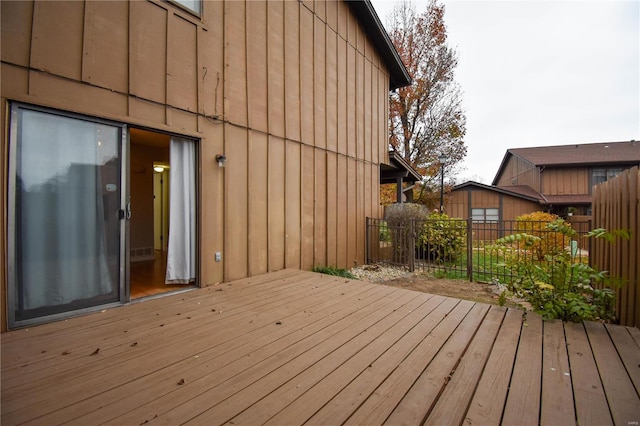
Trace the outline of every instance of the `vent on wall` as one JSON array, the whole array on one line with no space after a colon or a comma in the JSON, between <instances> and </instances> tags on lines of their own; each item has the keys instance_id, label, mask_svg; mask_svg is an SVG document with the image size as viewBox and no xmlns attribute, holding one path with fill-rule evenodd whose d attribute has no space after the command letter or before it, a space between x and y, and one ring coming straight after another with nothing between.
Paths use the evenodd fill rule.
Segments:
<instances>
[{"instance_id":1,"label":"vent on wall","mask_svg":"<svg viewBox=\"0 0 640 426\"><path fill-rule=\"evenodd\" d=\"M130 261L133 262L150 260L154 260L154 251L153 247L144 247L142 248L132 248L130 251Z\"/></svg>"}]
</instances>

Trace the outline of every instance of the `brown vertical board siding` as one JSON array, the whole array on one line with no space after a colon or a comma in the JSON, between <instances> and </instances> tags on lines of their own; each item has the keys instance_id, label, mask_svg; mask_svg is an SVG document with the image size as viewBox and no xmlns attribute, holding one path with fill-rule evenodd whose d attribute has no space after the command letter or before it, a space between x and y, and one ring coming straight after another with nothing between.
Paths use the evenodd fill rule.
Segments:
<instances>
[{"instance_id":1,"label":"brown vertical board siding","mask_svg":"<svg viewBox=\"0 0 640 426\"><path fill-rule=\"evenodd\" d=\"M249 275L257 275L268 271L268 250L269 246L268 235L268 219L269 215L268 192L268 154L267 135L258 131L249 130L248 159L248 213L249 217L248 234L248 253Z\"/></svg>"},{"instance_id":2,"label":"brown vertical board siding","mask_svg":"<svg viewBox=\"0 0 640 426\"><path fill-rule=\"evenodd\" d=\"M0 87L2 87L3 99L19 99L29 92L29 78L30 74L29 71L21 67L9 65L3 62L0 66Z\"/></svg>"},{"instance_id":3,"label":"brown vertical board siding","mask_svg":"<svg viewBox=\"0 0 640 426\"><path fill-rule=\"evenodd\" d=\"M337 265L337 243L339 236L337 226L337 218L339 206L338 199L338 185L343 185L347 183L338 181L337 162L337 154L334 152L327 152L327 171L326 175L327 180L326 203L327 209L326 217L327 228L326 249L327 247L326 261L327 265L333 266Z\"/></svg>"},{"instance_id":4,"label":"brown vertical board siding","mask_svg":"<svg viewBox=\"0 0 640 426\"><path fill-rule=\"evenodd\" d=\"M338 25L338 32L344 40L348 40L348 22L350 14L350 9L349 11L350 6L345 2L341 1L337 1Z\"/></svg>"},{"instance_id":5,"label":"brown vertical board siding","mask_svg":"<svg viewBox=\"0 0 640 426\"><path fill-rule=\"evenodd\" d=\"M347 43L347 70L346 74L347 88L346 92L347 96L347 155L351 157L356 157L356 107L356 52L353 46Z\"/></svg>"},{"instance_id":6,"label":"brown vertical board siding","mask_svg":"<svg viewBox=\"0 0 640 426\"><path fill-rule=\"evenodd\" d=\"M267 73L267 6L265 1L251 1L246 3L247 35L247 89L248 123L249 127L264 132L268 132L268 97L267 88L268 84Z\"/></svg>"},{"instance_id":7,"label":"brown vertical board siding","mask_svg":"<svg viewBox=\"0 0 640 426\"><path fill-rule=\"evenodd\" d=\"M31 66L38 69L45 70L51 74L58 75L77 80L81 79L82 49L82 38L84 23L84 12L85 6L84 2L36 2L34 7L33 30L31 42Z\"/></svg>"},{"instance_id":8,"label":"brown vertical board siding","mask_svg":"<svg viewBox=\"0 0 640 426\"><path fill-rule=\"evenodd\" d=\"M364 140L364 157L365 161L370 162L372 161L372 156L371 152L374 146L371 129L372 125L372 93L371 89L372 81L372 64L365 58L364 65L364 82L363 86L364 104L363 108L364 112L363 117L364 132L363 136Z\"/></svg>"},{"instance_id":9,"label":"brown vertical board siding","mask_svg":"<svg viewBox=\"0 0 640 426\"><path fill-rule=\"evenodd\" d=\"M378 112L379 108L378 103L379 103L378 80L380 73L379 69L376 67L372 67L371 88L371 124L370 124L372 144L371 149L371 161L375 164L379 164L379 150L381 145L387 146L388 144L386 139L386 135L381 135L379 132L379 123L384 117L379 117Z\"/></svg>"},{"instance_id":10,"label":"brown vertical board siding","mask_svg":"<svg viewBox=\"0 0 640 426\"><path fill-rule=\"evenodd\" d=\"M543 174L544 178L542 185L542 193L552 195L585 194L589 194L588 181L589 183L588 169L584 168L562 168L560 169L546 169Z\"/></svg>"},{"instance_id":11,"label":"brown vertical board siding","mask_svg":"<svg viewBox=\"0 0 640 426\"><path fill-rule=\"evenodd\" d=\"M238 1L228 1L223 4L225 8L224 21L225 29L224 52L225 70L223 74L224 78L224 117L232 123L239 125L247 125L247 76L245 18L245 3ZM230 139L227 134L226 139Z\"/></svg>"},{"instance_id":12,"label":"brown vertical board siding","mask_svg":"<svg viewBox=\"0 0 640 426\"><path fill-rule=\"evenodd\" d=\"M364 177L363 181L364 189L364 201L363 205L364 213L364 217L374 217L375 215L373 211L373 192L378 189L378 185L372 186L372 171L373 165L369 163L364 163ZM363 230L365 230L366 225L363 221ZM366 262L365 258L362 262Z\"/></svg>"},{"instance_id":13,"label":"brown vertical board siding","mask_svg":"<svg viewBox=\"0 0 640 426\"><path fill-rule=\"evenodd\" d=\"M356 155L358 159L365 159L365 152L364 143L365 145L364 132L365 123L364 116L364 111L365 107L364 100L364 92L365 88L364 81L364 66L365 62L364 58L360 52L356 52Z\"/></svg>"},{"instance_id":14,"label":"brown vertical board siding","mask_svg":"<svg viewBox=\"0 0 640 426\"><path fill-rule=\"evenodd\" d=\"M30 66L30 55L32 32L32 28L34 4L33 1L2 1L0 4L0 37L1 43L0 54L1 60L26 67Z\"/></svg>"},{"instance_id":15,"label":"brown vertical board siding","mask_svg":"<svg viewBox=\"0 0 640 426\"><path fill-rule=\"evenodd\" d=\"M347 111L347 43L341 36L338 36L337 41L337 127L337 152L344 155L347 153L348 136L347 131L348 124Z\"/></svg>"},{"instance_id":16,"label":"brown vertical board siding","mask_svg":"<svg viewBox=\"0 0 640 426\"><path fill-rule=\"evenodd\" d=\"M224 67L224 27L221 20L224 15L224 2L207 2L205 8L206 17L210 16L215 25L210 26L205 30L198 30L197 37L198 47L197 51L198 59L197 77L198 83L198 112L209 117L220 117L223 113L224 87L223 83Z\"/></svg>"},{"instance_id":17,"label":"brown vertical board siding","mask_svg":"<svg viewBox=\"0 0 640 426\"><path fill-rule=\"evenodd\" d=\"M355 260L359 264L364 263L365 243L365 197L364 193L365 187L365 163L362 161L357 161L357 175L356 180L357 188L356 195L357 193L356 208L356 229L355 236L357 243L357 251Z\"/></svg>"},{"instance_id":18,"label":"brown vertical board siding","mask_svg":"<svg viewBox=\"0 0 640 426\"><path fill-rule=\"evenodd\" d=\"M347 157L343 155L338 155L337 162L337 179L338 185L337 192L337 229L338 233L337 248L337 266L340 268L347 268L351 266L347 255L348 237L348 219L348 190L350 183L347 177Z\"/></svg>"},{"instance_id":19,"label":"brown vertical board siding","mask_svg":"<svg viewBox=\"0 0 640 426\"><path fill-rule=\"evenodd\" d=\"M315 186L314 173L315 166L314 151L312 147L306 145L302 145L301 172L301 200L302 204L301 209L301 265L303 269L310 270L314 265L314 223L315 197L314 190Z\"/></svg>"},{"instance_id":20,"label":"brown vertical board siding","mask_svg":"<svg viewBox=\"0 0 640 426\"><path fill-rule=\"evenodd\" d=\"M290 141L286 141L286 160L285 183L286 192L285 197L286 256L286 267L299 269L301 264L301 168L301 144Z\"/></svg>"},{"instance_id":21,"label":"brown vertical board siding","mask_svg":"<svg viewBox=\"0 0 640 426\"><path fill-rule=\"evenodd\" d=\"M248 200L249 192L248 171L248 137L247 130L231 125L225 125L226 149L226 154L229 160L225 169L225 222L226 226L224 240L226 257L225 264L225 280L231 280L243 278L249 275L247 262L248 252Z\"/></svg>"},{"instance_id":22,"label":"brown vertical board siding","mask_svg":"<svg viewBox=\"0 0 640 426\"><path fill-rule=\"evenodd\" d=\"M640 261L637 261L640 257L640 171L637 167L630 170L630 188L629 195L632 200L636 200L629 203L630 215L629 213L630 220L629 227L632 237L629 247L629 258L631 261L629 271L629 285L633 286L633 293L634 301L632 302L633 306L633 326L640 327ZM626 325L632 325L631 321L630 323Z\"/></svg>"},{"instance_id":23,"label":"brown vertical board siding","mask_svg":"<svg viewBox=\"0 0 640 426\"><path fill-rule=\"evenodd\" d=\"M279 270L285 268L285 245L286 241L285 220L285 181L286 177L285 150L285 141L281 138L270 136L268 150L268 270L271 271Z\"/></svg>"},{"instance_id":24,"label":"brown vertical board siding","mask_svg":"<svg viewBox=\"0 0 640 426\"><path fill-rule=\"evenodd\" d=\"M327 151L317 148L314 150L315 160L315 196L314 200L315 204L314 211L314 266L327 266L327 261L326 257L327 249L327 187L328 183L327 174Z\"/></svg>"},{"instance_id":25,"label":"brown vertical board siding","mask_svg":"<svg viewBox=\"0 0 640 426\"><path fill-rule=\"evenodd\" d=\"M183 110L170 107L167 107L167 123L173 127L182 131L197 132L198 130L198 118L196 114L191 112L183 111Z\"/></svg>"},{"instance_id":26,"label":"brown vertical board siding","mask_svg":"<svg viewBox=\"0 0 640 426\"><path fill-rule=\"evenodd\" d=\"M138 97L165 104L166 97L167 49L167 10L149 2L130 2L130 30L129 50L130 93Z\"/></svg>"},{"instance_id":27,"label":"brown vertical board siding","mask_svg":"<svg viewBox=\"0 0 640 426\"><path fill-rule=\"evenodd\" d=\"M326 20L327 24L334 32L338 32L338 8L339 0L326 0Z\"/></svg>"},{"instance_id":28,"label":"brown vertical board siding","mask_svg":"<svg viewBox=\"0 0 640 426\"><path fill-rule=\"evenodd\" d=\"M315 0L301 0L303 8L304 7L307 8L310 12L314 12L315 2Z\"/></svg>"},{"instance_id":29,"label":"brown vertical board siding","mask_svg":"<svg viewBox=\"0 0 640 426\"><path fill-rule=\"evenodd\" d=\"M379 130L380 138L386 142L378 144L379 150L379 163L388 162L388 146L389 106L389 98L388 94L389 90L389 76L383 72L383 77L379 81L378 111L379 121Z\"/></svg>"},{"instance_id":30,"label":"brown vertical board siding","mask_svg":"<svg viewBox=\"0 0 640 426\"><path fill-rule=\"evenodd\" d=\"M300 30L299 26L300 12L300 6L298 2L288 1L284 1L284 67L285 113L286 138L297 141L301 140L300 130L301 124L301 118L300 69Z\"/></svg>"},{"instance_id":31,"label":"brown vertical board siding","mask_svg":"<svg viewBox=\"0 0 640 426\"><path fill-rule=\"evenodd\" d=\"M123 116L127 114L127 99L126 95L93 86L81 84L68 79L62 78L48 74L31 71L30 75L29 88L31 95L40 99L55 100L56 106L71 111L100 116Z\"/></svg>"},{"instance_id":32,"label":"brown vertical board siding","mask_svg":"<svg viewBox=\"0 0 640 426\"><path fill-rule=\"evenodd\" d=\"M326 130L326 146L328 151L337 152L338 148L337 134L338 110L338 61L337 34L327 27L326 36Z\"/></svg>"},{"instance_id":33,"label":"brown vertical board siding","mask_svg":"<svg viewBox=\"0 0 640 426\"><path fill-rule=\"evenodd\" d=\"M284 115L285 111L284 78L285 74L284 39L285 35L284 28L284 2L270 1L267 4L268 42L267 46L268 52L268 110L269 130L270 134L285 138L285 128Z\"/></svg>"},{"instance_id":34,"label":"brown vertical board siding","mask_svg":"<svg viewBox=\"0 0 640 426\"><path fill-rule=\"evenodd\" d=\"M165 123L166 119L166 106L133 97L128 97L128 108L129 116L136 119L148 122L157 123Z\"/></svg>"},{"instance_id":35,"label":"brown vertical board siding","mask_svg":"<svg viewBox=\"0 0 640 426\"><path fill-rule=\"evenodd\" d=\"M301 4L300 7L300 95L301 132L301 141L308 145L314 145L314 57L313 49L314 45L314 17L307 7Z\"/></svg>"},{"instance_id":36,"label":"brown vertical board siding","mask_svg":"<svg viewBox=\"0 0 640 426\"><path fill-rule=\"evenodd\" d=\"M224 153L224 129L222 125L209 122L205 120L201 130L208 136L200 141L199 148L199 154L201 159L201 182L207 182L205 190L201 184L198 196L200 207L200 216L199 241L201 257L201 277L200 282L204 285L222 282L224 278L223 263L215 261L214 253L218 251L223 254L223 261L227 261L224 251L224 231L225 227L224 214L224 189L226 168L220 168L215 161L216 154Z\"/></svg>"},{"instance_id":37,"label":"brown vertical board siding","mask_svg":"<svg viewBox=\"0 0 640 426\"><path fill-rule=\"evenodd\" d=\"M327 52L326 45L325 25L323 21L315 16L313 25L314 33L314 69L313 76L314 98L314 109L312 110L314 115L315 141L315 146L321 148L325 149L327 144L326 137L326 63L326 56Z\"/></svg>"},{"instance_id":38,"label":"brown vertical board siding","mask_svg":"<svg viewBox=\"0 0 640 426\"><path fill-rule=\"evenodd\" d=\"M198 81L197 62L197 35L198 27L176 15L170 14L168 19L167 78L167 102L171 105L188 111L197 112Z\"/></svg>"},{"instance_id":39,"label":"brown vertical board siding","mask_svg":"<svg viewBox=\"0 0 640 426\"><path fill-rule=\"evenodd\" d=\"M315 0L315 13L323 22L326 21L326 1L324 0Z\"/></svg>"},{"instance_id":40,"label":"brown vertical board siding","mask_svg":"<svg viewBox=\"0 0 640 426\"><path fill-rule=\"evenodd\" d=\"M621 324L632 326L640 325L640 285L638 277L640 273L640 262L636 261L640 256L639 219L638 205L640 198L640 172L637 166L622 173L615 178L594 187L593 194L593 228L604 228L608 230L624 229L630 231L631 240L618 239L613 244L600 240L595 240L592 246L594 262L600 270L608 270L610 276L621 279L627 283L617 290L617 301L616 314Z\"/></svg>"},{"instance_id":41,"label":"brown vertical board siding","mask_svg":"<svg viewBox=\"0 0 640 426\"><path fill-rule=\"evenodd\" d=\"M357 232L357 161L349 156L347 159L347 180L348 184L347 195L347 203L345 207L347 211L347 227L346 231L347 237L347 267L352 267L357 260L357 243L356 245Z\"/></svg>"},{"instance_id":42,"label":"brown vertical board siding","mask_svg":"<svg viewBox=\"0 0 640 426\"><path fill-rule=\"evenodd\" d=\"M128 62L129 30L128 26L129 6L128 2L87 2L85 8L84 38L83 49L82 80L93 84L122 92L128 92Z\"/></svg>"}]
</instances>

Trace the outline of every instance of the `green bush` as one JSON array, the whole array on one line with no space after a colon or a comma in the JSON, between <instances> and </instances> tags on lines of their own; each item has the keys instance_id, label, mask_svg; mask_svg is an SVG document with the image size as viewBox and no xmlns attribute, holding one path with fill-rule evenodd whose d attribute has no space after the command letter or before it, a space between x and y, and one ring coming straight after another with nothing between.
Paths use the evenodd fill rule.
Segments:
<instances>
[{"instance_id":1,"label":"green bush","mask_svg":"<svg viewBox=\"0 0 640 426\"><path fill-rule=\"evenodd\" d=\"M466 250L467 232L467 226L466 221L456 218L450 218L444 213L432 212L423 223L416 242L416 246L423 256L421 256L437 263L452 262L463 256Z\"/></svg>"},{"instance_id":2,"label":"green bush","mask_svg":"<svg viewBox=\"0 0 640 426\"><path fill-rule=\"evenodd\" d=\"M531 250L536 247L540 247L541 237L525 233L518 233L496 240L496 246L491 248L503 256L503 261L497 265L511 272L515 278L507 286L509 292L528 301L536 312L542 315L544 319L560 319L564 321L603 320L608 321L615 318L615 293L609 288L600 289L595 286L601 283L610 286L618 284L608 277L606 271L600 271L582 262L581 258L572 254L570 249L546 251L543 263L529 256L519 256L518 250ZM551 237L569 240L577 237L577 232L567 223L560 218L549 223L543 228L547 235L556 234L561 235ZM597 229L588 233L585 237L604 238L608 239L615 233L609 233L602 229ZM624 237L624 233L615 234Z\"/></svg>"}]
</instances>

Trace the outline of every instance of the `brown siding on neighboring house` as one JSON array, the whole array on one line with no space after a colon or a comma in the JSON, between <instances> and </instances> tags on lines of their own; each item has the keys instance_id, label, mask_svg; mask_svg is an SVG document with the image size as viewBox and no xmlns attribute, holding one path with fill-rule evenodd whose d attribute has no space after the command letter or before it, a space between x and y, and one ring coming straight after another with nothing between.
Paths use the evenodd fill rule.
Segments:
<instances>
[{"instance_id":1,"label":"brown siding on neighboring house","mask_svg":"<svg viewBox=\"0 0 640 426\"><path fill-rule=\"evenodd\" d=\"M513 220L518 216L540 210L541 208L539 204L529 200L487 189L466 187L452 191L448 198L445 211L451 217L456 217L465 219L471 217L471 208L495 208L500 209L500 216L501 220Z\"/></svg>"},{"instance_id":2,"label":"brown siding on neighboring house","mask_svg":"<svg viewBox=\"0 0 640 426\"><path fill-rule=\"evenodd\" d=\"M537 190L540 188L540 179L538 169L531 163L521 158L514 156L509 156L506 164L497 182L493 185L500 186L525 185Z\"/></svg>"},{"instance_id":3,"label":"brown siding on neighboring house","mask_svg":"<svg viewBox=\"0 0 640 426\"><path fill-rule=\"evenodd\" d=\"M152 1L86 2L2 1L2 102L18 101L111 120L156 131L182 135L199 140L199 281L203 286L287 267L305 269L329 263L343 268L364 262L364 218L381 216L378 187L380 161L387 161L387 129L389 70L348 3L340 1L234 1L204 2L200 19L169 2ZM2 114L2 176L7 174L6 114ZM224 170L216 166L215 155L224 153L228 160ZM214 251L223 253L223 262L214 262ZM8 243L3 239L3 262Z\"/></svg>"},{"instance_id":4,"label":"brown siding on neighboring house","mask_svg":"<svg viewBox=\"0 0 640 426\"><path fill-rule=\"evenodd\" d=\"M541 193L545 195L581 195L590 193L589 182L589 169L584 167L571 167L569 168L545 168L541 174L542 188Z\"/></svg>"}]
</instances>

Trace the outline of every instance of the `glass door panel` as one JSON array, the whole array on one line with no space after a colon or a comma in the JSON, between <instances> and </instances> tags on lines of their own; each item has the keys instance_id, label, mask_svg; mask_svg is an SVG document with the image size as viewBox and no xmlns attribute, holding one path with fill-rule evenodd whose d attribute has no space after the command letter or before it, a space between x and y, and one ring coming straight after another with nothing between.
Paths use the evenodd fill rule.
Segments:
<instances>
[{"instance_id":1,"label":"glass door panel","mask_svg":"<svg viewBox=\"0 0 640 426\"><path fill-rule=\"evenodd\" d=\"M14 237L10 239L13 268L9 278L11 292L10 321L13 325L39 318L73 311L120 300L121 230L121 164L122 128L118 126L55 114L15 104L12 108L11 146L12 152L11 194L13 199L10 217Z\"/></svg>"}]
</instances>

